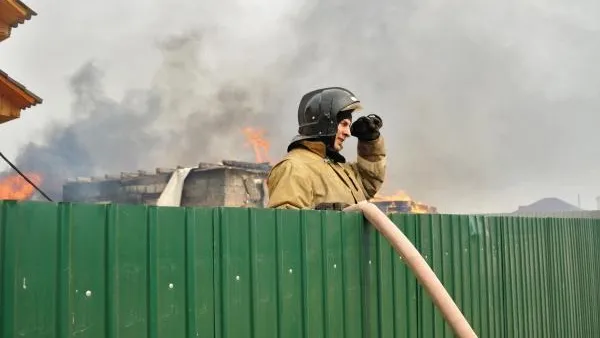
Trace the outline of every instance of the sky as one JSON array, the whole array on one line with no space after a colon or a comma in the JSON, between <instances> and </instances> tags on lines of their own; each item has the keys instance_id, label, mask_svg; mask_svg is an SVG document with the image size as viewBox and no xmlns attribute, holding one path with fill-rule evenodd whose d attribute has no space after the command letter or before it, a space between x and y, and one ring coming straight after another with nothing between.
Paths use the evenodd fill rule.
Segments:
<instances>
[{"instance_id":1,"label":"sky","mask_svg":"<svg viewBox=\"0 0 600 338\"><path fill-rule=\"evenodd\" d=\"M391 194L400 190L447 213L507 212L545 197L557 197L584 208L595 209L600 189L600 133L596 133L600 120L600 43L600 3L590 0L557 1L530 0L493 2L472 0L440 1L383 1L367 4L356 0L306 1L224 0L122 1L108 0L101 2L27 0L38 16L13 30L11 37L0 44L0 68L44 99L44 103L25 111L20 119L0 125L0 150L22 169L44 173L44 190L57 197L65 178L108 174L232 159L253 161L254 154L244 143L243 126L264 128L271 143L271 159L279 159L297 130L297 105L302 94L318 87L343 86L353 91L369 112L381 115L388 154L388 172L382 193ZM356 157L356 140L349 141L342 153L351 161Z\"/></svg>"}]
</instances>

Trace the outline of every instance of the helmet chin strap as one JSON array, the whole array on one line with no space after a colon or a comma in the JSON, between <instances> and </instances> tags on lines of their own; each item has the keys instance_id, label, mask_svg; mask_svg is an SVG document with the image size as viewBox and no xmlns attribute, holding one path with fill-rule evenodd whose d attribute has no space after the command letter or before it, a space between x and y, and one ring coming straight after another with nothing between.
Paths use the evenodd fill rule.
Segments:
<instances>
[{"instance_id":1,"label":"helmet chin strap","mask_svg":"<svg viewBox=\"0 0 600 338\"><path fill-rule=\"evenodd\" d=\"M335 140L335 136L322 136L324 137L320 137L320 141L324 143L327 149L332 151L337 152L334 147Z\"/></svg>"},{"instance_id":2,"label":"helmet chin strap","mask_svg":"<svg viewBox=\"0 0 600 338\"><path fill-rule=\"evenodd\" d=\"M335 140L335 136L328 136L326 137L322 137L321 136L320 141L324 143L326 147L326 156L336 162L345 163L346 161L345 157L342 155L335 149L334 144Z\"/></svg>"}]
</instances>

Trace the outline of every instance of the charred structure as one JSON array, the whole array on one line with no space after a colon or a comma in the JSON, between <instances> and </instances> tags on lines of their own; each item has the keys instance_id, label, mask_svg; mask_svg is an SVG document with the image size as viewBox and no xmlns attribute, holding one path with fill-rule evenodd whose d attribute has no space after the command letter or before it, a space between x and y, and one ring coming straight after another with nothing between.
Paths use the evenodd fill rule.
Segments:
<instances>
[{"instance_id":1,"label":"charred structure","mask_svg":"<svg viewBox=\"0 0 600 338\"><path fill-rule=\"evenodd\" d=\"M181 198L181 206L197 206L216 207L221 206L262 208L266 206L268 201L268 194L265 182L271 166L267 163L260 163L226 160L219 163L201 163L196 167L191 169L184 182ZM117 175L106 175L102 177L81 177L67 181L63 186L63 202L136 204L155 205L166 187L174 172L182 166L176 168L157 168L152 172L140 170L135 172L123 172ZM370 201L387 213L437 213L437 208L414 201L406 194L396 194L389 196L377 196Z\"/></svg>"},{"instance_id":2,"label":"charred structure","mask_svg":"<svg viewBox=\"0 0 600 338\"><path fill-rule=\"evenodd\" d=\"M181 206L202 206L213 207L220 206L243 207L264 207L267 200L267 194L264 182L270 169L268 164L231 161L224 161L220 163L201 163L190 171L185 180L181 198ZM141 171L109 175L102 177L87 177L70 180L63 186L63 202L140 204L155 205L170 179L176 168L157 168L154 172Z\"/></svg>"},{"instance_id":3,"label":"charred structure","mask_svg":"<svg viewBox=\"0 0 600 338\"><path fill-rule=\"evenodd\" d=\"M403 191L399 191L392 195L377 195L370 201L379 207L384 213L408 213L431 214L438 213L437 207L413 200L410 196Z\"/></svg>"},{"instance_id":4,"label":"charred structure","mask_svg":"<svg viewBox=\"0 0 600 338\"><path fill-rule=\"evenodd\" d=\"M434 214L438 212L436 207L413 201L407 200L373 200L372 203L376 205L381 210L386 213L392 214L393 213L407 213L430 214Z\"/></svg>"}]
</instances>

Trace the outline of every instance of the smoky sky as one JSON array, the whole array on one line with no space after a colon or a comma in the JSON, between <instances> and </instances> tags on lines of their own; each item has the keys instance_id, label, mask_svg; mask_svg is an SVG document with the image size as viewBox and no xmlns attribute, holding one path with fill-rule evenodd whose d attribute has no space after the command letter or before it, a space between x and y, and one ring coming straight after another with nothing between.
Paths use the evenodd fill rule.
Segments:
<instances>
[{"instance_id":1,"label":"smoky sky","mask_svg":"<svg viewBox=\"0 0 600 338\"><path fill-rule=\"evenodd\" d=\"M377 113L384 121L383 133L388 149L388 172L384 192L389 193L402 189L445 210L468 210L471 205L488 211L512 198L498 196L512 187L525 186L545 192L562 185L583 185L597 181L600 157L598 132L600 100L599 3L592 1L514 1L494 2L467 0L449 2L433 1L380 1L367 4L353 0L283 2L273 9L257 0L250 4L212 2L211 12L198 12L185 31L158 39L149 36L146 41L162 54L162 62L145 88L133 88L121 98L109 97L103 75L111 69L98 69L92 60L84 61L68 82L72 95L71 121L48 127L41 142L24 146L16 161L23 169L43 171L48 176L44 184L57 196L66 177L99 175L228 159L253 160L253 152L245 146L241 127L250 126L265 128L271 144L271 158L280 158L297 129L296 106L302 94L317 87L342 86L352 90L371 113ZM355 158L355 141L343 150L348 159ZM142 55L128 55L121 62L132 62Z\"/></svg>"}]
</instances>

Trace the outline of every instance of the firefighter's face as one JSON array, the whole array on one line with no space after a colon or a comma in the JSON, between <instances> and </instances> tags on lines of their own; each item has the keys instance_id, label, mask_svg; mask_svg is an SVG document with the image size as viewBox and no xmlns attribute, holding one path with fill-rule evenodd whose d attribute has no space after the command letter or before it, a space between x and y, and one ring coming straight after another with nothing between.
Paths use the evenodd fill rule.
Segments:
<instances>
[{"instance_id":1,"label":"firefighter's face","mask_svg":"<svg viewBox=\"0 0 600 338\"><path fill-rule=\"evenodd\" d=\"M339 152L343 149L343 143L347 138L351 136L350 131L350 127L352 122L351 119L343 119L338 125L338 127L336 137L334 141L334 149Z\"/></svg>"}]
</instances>

